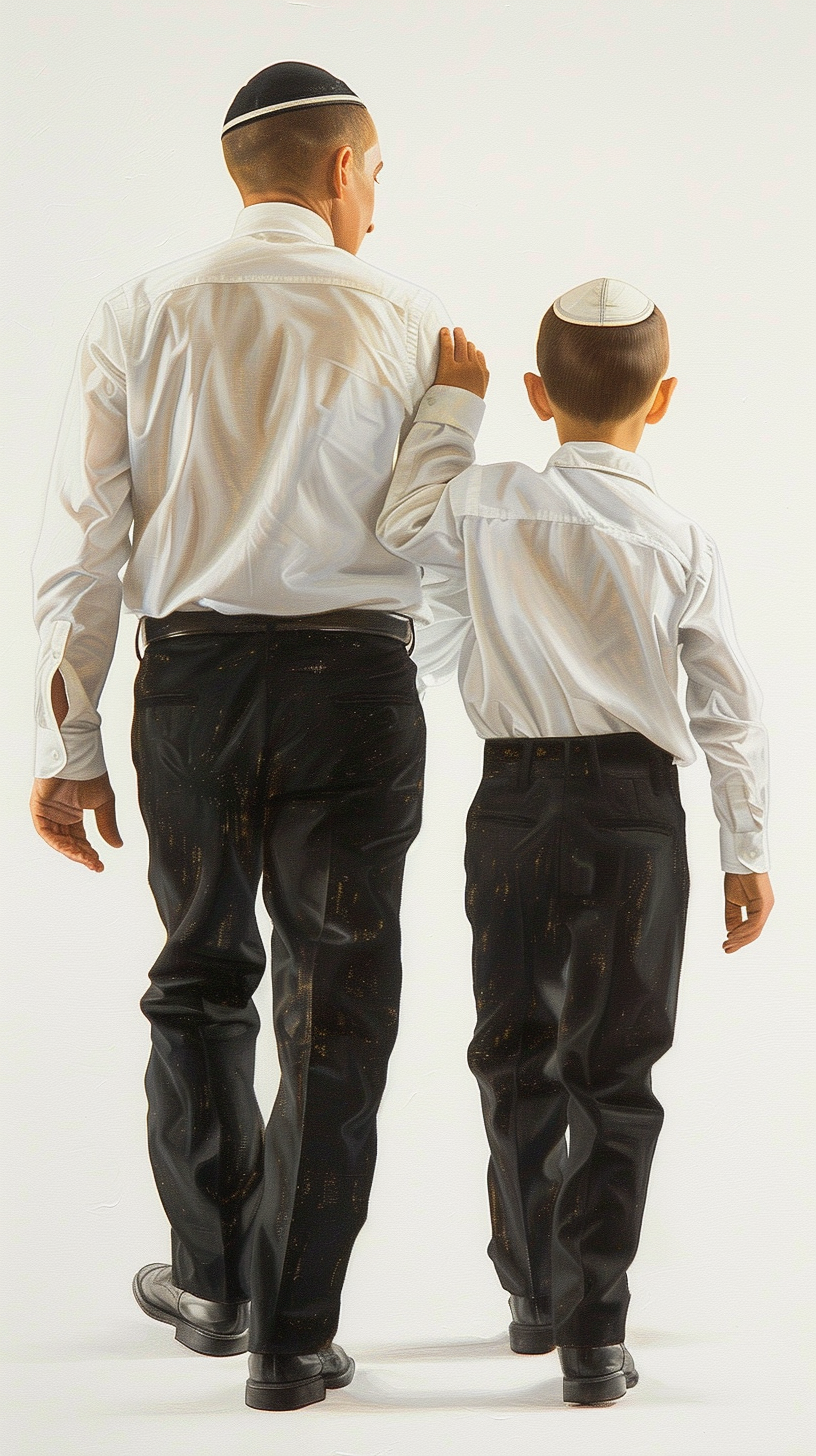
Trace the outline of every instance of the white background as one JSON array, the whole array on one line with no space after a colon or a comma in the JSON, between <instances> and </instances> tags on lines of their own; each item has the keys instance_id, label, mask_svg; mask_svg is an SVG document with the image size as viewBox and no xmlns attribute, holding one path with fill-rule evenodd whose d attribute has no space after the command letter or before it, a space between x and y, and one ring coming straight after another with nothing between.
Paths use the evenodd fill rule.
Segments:
<instances>
[{"instance_id":1,"label":"white background","mask_svg":"<svg viewBox=\"0 0 816 1456\"><path fill-rule=\"evenodd\" d=\"M7 1092L3 1316L13 1453L301 1452L306 1456L498 1456L521 1449L683 1456L812 1456L814 1419L806 1401L812 1295L812 925L813 621L813 251L810 5L800 3L599 3L337 0L309 4L251 0L83 0L32 4L8 17L10 68L4 91L8 248L3 304L5 342L3 753L7 913L2 1074ZM149 1031L136 1006L162 935L145 880L146 851L128 748L133 622L126 618L103 705L106 746L125 842L98 878L50 853L27 826L33 656L28 574L53 444L76 345L99 297L128 277L229 235L239 203L220 156L219 126L235 90L266 63L304 58L336 72L371 105L386 163L366 259L431 288L485 350L493 374L479 456L545 462L557 441L530 413L522 390L541 314L557 293L602 273L627 279L655 297L669 320L678 390L668 418L643 441L662 495L711 529L725 558L742 645L764 690L773 761L772 851L777 907L761 943L729 959L721 953L721 881L704 765L683 772L694 882L676 1044L654 1079L667 1111L633 1283L630 1336L643 1379L613 1410L577 1411L562 1407L556 1360L513 1358L506 1347L506 1303L486 1256L485 1150L476 1089L464 1062L473 1019L461 867L464 813L479 776L480 750L451 685L426 699L430 739L425 830L410 857L405 896L405 989L402 1028L381 1117L381 1155L369 1219L352 1258L340 1335L360 1364L356 1382L318 1407L281 1417L243 1408L244 1360L203 1361L138 1312L128 1287L138 1265L167 1256L168 1238L146 1159L142 1083ZM268 1037L258 1073L265 1105L275 1085Z\"/></svg>"}]
</instances>

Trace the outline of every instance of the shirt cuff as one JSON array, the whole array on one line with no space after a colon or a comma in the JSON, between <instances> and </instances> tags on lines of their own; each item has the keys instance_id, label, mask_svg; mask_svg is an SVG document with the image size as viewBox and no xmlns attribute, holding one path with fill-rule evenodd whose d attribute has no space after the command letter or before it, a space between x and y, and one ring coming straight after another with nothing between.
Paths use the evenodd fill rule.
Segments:
<instances>
[{"instance_id":1,"label":"shirt cuff","mask_svg":"<svg viewBox=\"0 0 816 1456\"><path fill-rule=\"evenodd\" d=\"M457 387L444 385L433 385L426 393L419 405L414 423L430 423L457 428L476 439L486 409L484 400L471 392Z\"/></svg>"},{"instance_id":2,"label":"shirt cuff","mask_svg":"<svg viewBox=\"0 0 816 1456\"><path fill-rule=\"evenodd\" d=\"M721 866L724 872L737 874L754 873L767 873L770 867L766 836L762 830L735 833L720 825L720 840Z\"/></svg>"},{"instance_id":3,"label":"shirt cuff","mask_svg":"<svg viewBox=\"0 0 816 1456\"><path fill-rule=\"evenodd\" d=\"M34 775L38 778L49 778L56 777L83 781L99 777L107 771L103 751L100 730L91 728L71 728L64 724L61 731L54 723L53 728L37 726L35 737L35 762Z\"/></svg>"},{"instance_id":4,"label":"shirt cuff","mask_svg":"<svg viewBox=\"0 0 816 1456\"><path fill-rule=\"evenodd\" d=\"M71 622L61 620L54 623L42 642L36 674L35 730L35 752L34 775L38 778L59 777L76 780L88 780L106 773L98 715L89 702L76 674L65 659L65 651L71 632ZM58 670L62 672L69 701L69 712L61 726L57 724L51 700L52 681Z\"/></svg>"}]
</instances>

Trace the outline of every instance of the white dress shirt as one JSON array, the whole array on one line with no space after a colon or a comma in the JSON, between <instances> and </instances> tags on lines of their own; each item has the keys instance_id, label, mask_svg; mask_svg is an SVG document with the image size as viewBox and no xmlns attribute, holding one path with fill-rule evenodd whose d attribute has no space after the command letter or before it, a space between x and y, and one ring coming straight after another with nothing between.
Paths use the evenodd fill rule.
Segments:
<instances>
[{"instance_id":1,"label":"white dress shirt","mask_svg":"<svg viewBox=\"0 0 816 1456\"><path fill-rule=\"evenodd\" d=\"M37 674L37 775L88 779L105 771L97 704L112 659L122 600L132 613L160 618L176 610L212 609L221 613L312 614L347 607L371 607L426 619L418 567L381 546L374 532L398 446L436 369L439 328L449 321L436 298L334 246L329 226L311 210L285 203L261 203L243 209L231 239L191 258L158 269L118 289L100 305L82 342L54 459L45 518L34 566L37 623L42 641ZM60 732L51 709L51 680L59 667L65 680L70 708Z\"/></svg>"},{"instance_id":2,"label":"white dress shirt","mask_svg":"<svg viewBox=\"0 0 816 1456\"><path fill-rule=\"evenodd\" d=\"M403 448L377 529L382 540L407 559L459 578L459 611L471 619L460 657L459 681L467 711L478 733L485 738L582 736L637 731L687 765L695 760L695 748L678 699L678 655L687 676L686 702L691 732L708 760L724 870L766 871L767 747L759 692L736 642L722 566L714 543L702 528L656 496L649 466L641 456L596 441L562 445L542 473L516 462L475 466L473 442L483 414L483 401L462 390L435 385L425 396Z\"/></svg>"}]
</instances>

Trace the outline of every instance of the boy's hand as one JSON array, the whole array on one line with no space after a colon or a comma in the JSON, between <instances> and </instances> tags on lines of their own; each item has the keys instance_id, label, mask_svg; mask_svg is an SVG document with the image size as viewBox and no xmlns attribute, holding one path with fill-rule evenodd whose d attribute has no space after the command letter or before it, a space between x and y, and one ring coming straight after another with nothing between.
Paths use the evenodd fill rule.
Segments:
<instances>
[{"instance_id":1,"label":"boy's hand","mask_svg":"<svg viewBox=\"0 0 816 1456\"><path fill-rule=\"evenodd\" d=\"M725 922L727 934L723 947L726 953L732 953L758 938L775 902L768 873L746 873L741 874L724 873L725 901ZM742 906L747 909L747 919L742 918Z\"/></svg>"},{"instance_id":2,"label":"boy's hand","mask_svg":"<svg viewBox=\"0 0 816 1456\"><path fill-rule=\"evenodd\" d=\"M440 332L440 351L435 383L460 388L484 399L489 379L489 375L483 354L467 339L463 330L456 326L452 339L449 329L443 328Z\"/></svg>"}]
</instances>

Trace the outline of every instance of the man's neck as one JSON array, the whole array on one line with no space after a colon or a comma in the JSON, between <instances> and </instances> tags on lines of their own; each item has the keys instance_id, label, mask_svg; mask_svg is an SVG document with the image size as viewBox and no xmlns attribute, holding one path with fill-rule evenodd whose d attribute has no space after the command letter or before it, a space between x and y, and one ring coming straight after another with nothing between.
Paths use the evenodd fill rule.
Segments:
<instances>
[{"instance_id":1,"label":"man's neck","mask_svg":"<svg viewBox=\"0 0 816 1456\"><path fill-rule=\"evenodd\" d=\"M320 199L299 194L279 191L273 192L242 194L242 199L245 207L263 203L279 202L298 206L314 212L331 228L331 203L329 199Z\"/></svg>"}]
</instances>

